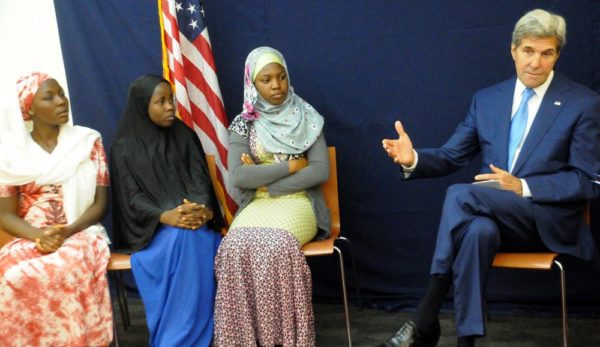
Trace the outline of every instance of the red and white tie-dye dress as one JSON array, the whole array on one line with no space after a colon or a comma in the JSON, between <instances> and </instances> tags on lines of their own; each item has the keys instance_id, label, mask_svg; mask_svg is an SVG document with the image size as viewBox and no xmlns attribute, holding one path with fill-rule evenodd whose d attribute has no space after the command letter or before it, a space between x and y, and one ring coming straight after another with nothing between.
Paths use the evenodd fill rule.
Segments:
<instances>
[{"instance_id":1,"label":"red and white tie-dye dress","mask_svg":"<svg viewBox=\"0 0 600 347\"><path fill-rule=\"evenodd\" d=\"M106 276L106 268L110 255L107 243L100 235L84 232L80 232L68 238L58 250L49 254L42 254L36 249L34 241L16 238L0 249L0 346L106 346L112 341L112 311ZM19 216L32 225L39 228L59 224L68 224L63 208L63 194L61 185L38 185L30 183L22 186L0 186L0 197L19 196ZM97 169L97 185L109 186L109 178L105 154L100 138L93 146L91 158Z\"/></svg>"}]
</instances>

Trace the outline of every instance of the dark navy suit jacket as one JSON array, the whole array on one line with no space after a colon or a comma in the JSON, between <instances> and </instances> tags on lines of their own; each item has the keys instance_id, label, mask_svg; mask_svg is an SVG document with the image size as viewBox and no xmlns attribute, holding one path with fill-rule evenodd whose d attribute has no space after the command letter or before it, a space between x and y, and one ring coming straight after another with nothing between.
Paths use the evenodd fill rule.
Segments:
<instances>
[{"instance_id":1,"label":"dark navy suit jacket","mask_svg":"<svg viewBox=\"0 0 600 347\"><path fill-rule=\"evenodd\" d=\"M591 90L556 73L544 97L512 172L514 176L525 179L531 191L536 224L543 241L549 249L556 252L570 254L590 261L596 253L595 246L589 227L583 220L582 213L586 200L596 198L600 192L600 185L593 183L600 175L600 96ZM480 91L475 94L467 117L458 127L446 144L439 148L417 150L419 157L417 166L409 178L431 177L449 174L468 164L478 154L482 155L482 172L490 172L489 163L507 170L508 140L516 76L506 81Z\"/></svg>"}]
</instances>

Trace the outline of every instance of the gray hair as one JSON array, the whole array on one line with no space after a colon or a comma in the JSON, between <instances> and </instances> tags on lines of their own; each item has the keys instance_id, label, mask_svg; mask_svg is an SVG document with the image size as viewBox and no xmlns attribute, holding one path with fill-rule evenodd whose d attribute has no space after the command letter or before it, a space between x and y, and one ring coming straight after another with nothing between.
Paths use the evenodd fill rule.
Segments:
<instances>
[{"instance_id":1,"label":"gray hair","mask_svg":"<svg viewBox=\"0 0 600 347\"><path fill-rule=\"evenodd\" d=\"M530 36L540 38L555 37L559 43L557 49L559 52L566 43L566 24L565 20L562 16L540 9L536 9L527 13L519 19L514 28L512 35L512 44L517 47L519 46L523 38Z\"/></svg>"}]
</instances>

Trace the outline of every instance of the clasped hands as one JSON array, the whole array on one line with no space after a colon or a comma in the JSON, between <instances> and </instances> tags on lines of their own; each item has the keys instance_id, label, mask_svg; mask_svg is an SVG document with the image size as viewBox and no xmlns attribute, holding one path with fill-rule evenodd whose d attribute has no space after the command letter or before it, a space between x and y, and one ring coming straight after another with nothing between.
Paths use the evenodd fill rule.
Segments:
<instances>
[{"instance_id":1,"label":"clasped hands","mask_svg":"<svg viewBox=\"0 0 600 347\"><path fill-rule=\"evenodd\" d=\"M39 230L39 234L35 237L36 249L42 253L52 253L62 246L65 240L72 235L71 230L65 225L54 225L43 228Z\"/></svg>"},{"instance_id":2,"label":"clasped hands","mask_svg":"<svg viewBox=\"0 0 600 347\"><path fill-rule=\"evenodd\" d=\"M389 156L393 159L395 163L399 164L405 167L411 167L415 164L415 160L414 148L409 136L404 130L400 121L395 121L395 128L398 135L398 139L384 139L382 142L383 148ZM492 164L490 164L491 173L483 174L479 174L474 177L475 181L492 180L497 180L501 186L503 190L508 190L512 191L519 196L523 196L523 188L521 180L508 172L497 167Z\"/></svg>"},{"instance_id":3,"label":"clasped hands","mask_svg":"<svg viewBox=\"0 0 600 347\"><path fill-rule=\"evenodd\" d=\"M175 227L196 230L204 225L213 218L213 210L202 204L191 202L187 199L183 199L183 203L173 209L163 212L160 217L161 222Z\"/></svg>"}]
</instances>

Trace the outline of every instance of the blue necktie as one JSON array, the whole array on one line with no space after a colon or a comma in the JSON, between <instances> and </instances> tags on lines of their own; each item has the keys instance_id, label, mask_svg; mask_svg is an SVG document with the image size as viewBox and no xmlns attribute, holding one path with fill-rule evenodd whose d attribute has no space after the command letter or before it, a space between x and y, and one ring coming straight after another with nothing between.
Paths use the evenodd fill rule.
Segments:
<instances>
[{"instance_id":1,"label":"blue necktie","mask_svg":"<svg viewBox=\"0 0 600 347\"><path fill-rule=\"evenodd\" d=\"M523 92L522 100L511 122L508 151L508 164L507 166L510 171L514 156L517 148L523 137L527 123L528 117L528 100L536 93L530 88L526 88Z\"/></svg>"}]
</instances>

